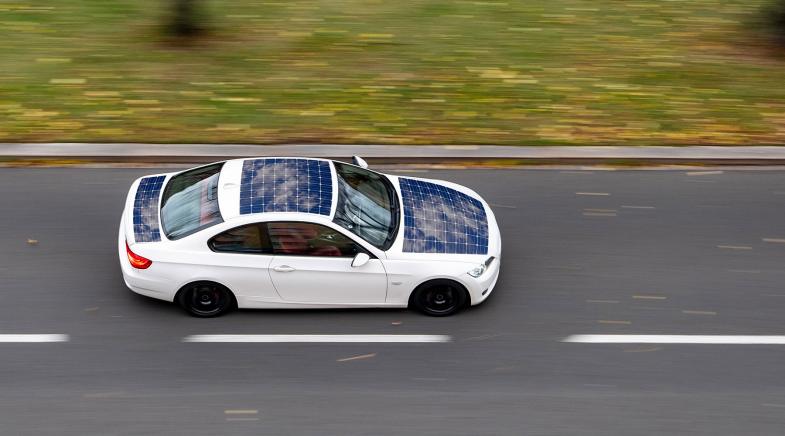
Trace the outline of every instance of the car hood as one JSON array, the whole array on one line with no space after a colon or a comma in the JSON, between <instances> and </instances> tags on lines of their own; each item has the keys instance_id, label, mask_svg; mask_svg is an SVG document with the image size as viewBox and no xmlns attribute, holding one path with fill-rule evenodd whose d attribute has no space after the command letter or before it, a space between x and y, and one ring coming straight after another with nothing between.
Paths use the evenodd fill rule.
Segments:
<instances>
[{"instance_id":1,"label":"car hood","mask_svg":"<svg viewBox=\"0 0 785 436\"><path fill-rule=\"evenodd\" d=\"M402 209L402 219L396 241L388 252L396 257L434 257L440 260L473 261L486 258L500 249L498 239L498 230L493 213L485 201L475 192L463 186L440 180L403 177L394 177L394 184L399 191Z\"/></svg>"}]
</instances>

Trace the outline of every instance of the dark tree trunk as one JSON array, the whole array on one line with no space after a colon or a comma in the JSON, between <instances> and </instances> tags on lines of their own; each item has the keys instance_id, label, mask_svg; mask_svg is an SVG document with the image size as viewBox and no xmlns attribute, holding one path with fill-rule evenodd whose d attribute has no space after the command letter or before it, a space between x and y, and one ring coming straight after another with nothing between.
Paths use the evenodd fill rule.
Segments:
<instances>
[{"instance_id":1,"label":"dark tree trunk","mask_svg":"<svg viewBox=\"0 0 785 436\"><path fill-rule=\"evenodd\" d=\"M198 24L199 18L196 6L196 0L174 0L173 20L170 27L172 33L176 36L188 37L199 33L204 29Z\"/></svg>"}]
</instances>

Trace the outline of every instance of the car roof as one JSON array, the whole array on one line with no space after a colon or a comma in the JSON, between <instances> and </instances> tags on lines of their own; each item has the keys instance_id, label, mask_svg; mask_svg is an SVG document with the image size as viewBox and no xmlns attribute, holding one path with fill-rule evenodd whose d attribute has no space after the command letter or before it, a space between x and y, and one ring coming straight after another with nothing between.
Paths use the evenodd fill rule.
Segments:
<instances>
[{"instance_id":1,"label":"car roof","mask_svg":"<svg viewBox=\"0 0 785 436\"><path fill-rule=\"evenodd\" d=\"M261 157L226 161L222 169L219 181L219 206L223 217L227 221L241 216L271 213L286 213L318 215L332 220L337 202L337 182L333 165L330 160L311 158L289 157Z\"/></svg>"}]
</instances>

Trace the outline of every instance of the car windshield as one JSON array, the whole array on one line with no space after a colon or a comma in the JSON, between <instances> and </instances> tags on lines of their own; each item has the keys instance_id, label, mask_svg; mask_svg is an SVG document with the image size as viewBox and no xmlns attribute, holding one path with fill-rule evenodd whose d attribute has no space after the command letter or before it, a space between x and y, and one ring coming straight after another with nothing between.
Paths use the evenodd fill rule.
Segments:
<instances>
[{"instance_id":1,"label":"car windshield","mask_svg":"<svg viewBox=\"0 0 785 436\"><path fill-rule=\"evenodd\" d=\"M170 240L178 239L223 221L218 204L218 179L223 163L219 163L198 168L178 174L171 178L167 184L163 195L161 213L162 225L165 234Z\"/></svg>"},{"instance_id":2,"label":"car windshield","mask_svg":"<svg viewBox=\"0 0 785 436\"><path fill-rule=\"evenodd\" d=\"M397 232L398 222L398 203L395 190L390 181L384 176L362 168L346 164L335 162L338 184L338 199L334 222L359 236L379 249L386 250L392 243Z\"/></svg>"}]
</instances>

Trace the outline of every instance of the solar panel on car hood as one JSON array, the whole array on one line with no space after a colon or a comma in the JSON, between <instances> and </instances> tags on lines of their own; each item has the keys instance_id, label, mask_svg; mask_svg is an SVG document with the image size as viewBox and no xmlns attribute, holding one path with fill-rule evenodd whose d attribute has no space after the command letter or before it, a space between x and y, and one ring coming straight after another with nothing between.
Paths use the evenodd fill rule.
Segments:
<instances>
[{"instance_id":1,"label":"solar panel on car hood","mask_svg":"<svg viewBox=\"0 0 785 436\"><path fill-rule=\"evenodd\" d=\"M404 218L404 238L403 251L420 253L473 254L488 254L488 219L482 203L477 199L458 191L439 184L401 177L399 181L403 200Z\"/></svg>"}]
</instances>

